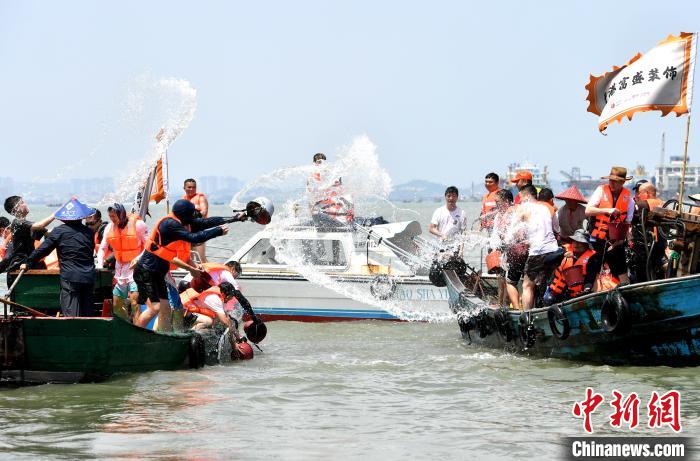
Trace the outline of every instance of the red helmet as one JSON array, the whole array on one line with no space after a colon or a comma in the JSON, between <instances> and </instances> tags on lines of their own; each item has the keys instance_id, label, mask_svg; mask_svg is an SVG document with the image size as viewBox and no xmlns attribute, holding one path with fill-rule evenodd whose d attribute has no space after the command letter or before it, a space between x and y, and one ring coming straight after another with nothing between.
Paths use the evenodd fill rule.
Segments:
<instances>
[{"instance_id":1,"label":"red helmet","mask_svg":"<svg viewBox=\"0 0 700 461\"><path fill-rule=\"evenodd\" d=\"M231 353L231 360L248 360L253 359L254 353L252 347L246 342L242 342L240 343L236 343L234 350Z\"/></svg>"},{"instance_id":2,"label":"red helmet","mask_svg":"<svg viewBox=\"0 0 700 461\"><path fill-rule=\"evenodd\" d=\"M266 325L261 321L255 322L252 320L248 320L250 321L245 322L243 329L248 339L254 343L259 343L266 337L267 331Z\"/></svg>"}]
</instances>

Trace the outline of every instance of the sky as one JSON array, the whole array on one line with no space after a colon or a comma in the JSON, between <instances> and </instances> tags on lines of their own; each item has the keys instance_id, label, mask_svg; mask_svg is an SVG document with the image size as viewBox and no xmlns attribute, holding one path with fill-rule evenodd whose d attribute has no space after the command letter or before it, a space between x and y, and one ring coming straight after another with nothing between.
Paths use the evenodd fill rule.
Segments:
<instances>
[{"instance_id":1,"label":"sky","mask_svg":"<svg viewBox=\"0 0 700 461\"><path fill-rule=\"evenodd\" d=\"M127 111L135 83L147 79L175 78L187 80L197 91L197 110L191 123L170 148L170 178L174 183L191 176L227 175L249 180L277 168L308 163L315 152L327 152L330 160L358 135L366 134L378 147L379 159L396 184L416 179L461 185L480 183L487 172L503 173L509 163L527 159L549 167L554 176L577 165L592 176L608 174L611 165L635 166L638 162L650 169L659 162L662 132L666 133L666 154L682 154L686 118L660 117L658 112L638 114L633 121L609 126L606 137L598 133L596 116L587 112L586 89L589 74L601 74L652 48L669 34L700 31L700 1L561 2L371 1L123 1L0 1L0 175L22 180L46 180L61 177L118 176L147 153L161 117L157 110L135 116ZM689 157L700 161L700 116L691 122Z\"/></svg>"}]
</instances>

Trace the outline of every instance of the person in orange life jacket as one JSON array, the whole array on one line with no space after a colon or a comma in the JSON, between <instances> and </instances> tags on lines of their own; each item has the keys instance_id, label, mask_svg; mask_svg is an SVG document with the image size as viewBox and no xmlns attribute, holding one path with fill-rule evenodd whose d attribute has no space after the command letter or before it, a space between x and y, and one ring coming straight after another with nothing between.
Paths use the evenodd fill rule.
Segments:
<instances>
[{"instance_id":1,"label":"person in orange life jacket","mask_svg":"<svg viewBox=\"0 0 700 461\"><path fill-rule=\"evenodd\" d=\"M125 310L124 301L128 300L133 314L139 312L138 295L138 290L133 278L133 268L135 261L142 253L148 240L148 229L145 223L136 215L127 216L126 210L122 204L115 203L107 209L110 222L106 225L97 254L97 268L101 269L104 265L105 259L109 247L112 249L112 259L114 259L114 276L115 284L113 290L113 311L124 318L129 320L129 316Z\"/></svg>"},{"instance_id":2,"label":"person in orange life jacket","mask_svg":"<svg viewBox=\"0 0 700 461\"><path fill-rule=\"evenodd\" d=\"M480 217L481 225L481 229L485 229L490 233L493 228L493 223L496 205L496 195L499 189L499 176L495 173L491 172L486 175L484 184L487 192L482 198L482 205Z\"/></svg>"},{"instance_id":3,"label":"person in orange life jacket","mask_svg":"<svg viewBox=\"0 0 700 461\"><path fill-rule=\"evenodd\" d=\"M55 213L55 217L64 223L54 228L45 238L39 247L31 253L20 267L21 270L29 267L55 249L57 250L60 269L60 302L62 314L68 316L94 315L94 307L92 303L95 277L94 254L94 232L82 223L82 219L94 214L95 210L75 199L73 199Z\"/></svg>"},{"instance_id":4,"label":"person in orange life jacket","mask_svg":"<svg viewBox=\"0 0 700 461\"><path fill-rule=\"evenodd\" d=\"M646 217L650 211L657 207L663 207L663 200L656 198L656 186L645 180L640 180L633 186L635 207L630 236L630 249L631 257L629 263L630 282L637 283L649 280L649 274L655 279L664 278L665 272L664 267L667 262L667 242L659 236L657 228L646 221Z\"/></svg>"},{"instance_id":5,"label":"person in orange life jacket","mask_svg":"<svg viewBox=\"0 0 700 461\"><path fill-rule=\"evenodd\" d=\"M246 299L229 282L223 282L219 285L210 288L200 293L190 287L180 293L180 298L186 313L186 321L195 321L191 329L198 330L212 327L218 319L229 331L229 340L233 348L236 342L242 342L246 340L238 331L243 317L241 310L236 308L238 301L245 306L255 322L259 322Z\"/></svg>"},{"instance_id":6,"label":"person in orange life jacket","mask_svg":"<svg viewBox=\"0 0 700 461\"><path fill-rule=\"evenodd\" d=\"M3 216L4 217L0 217L0 260L4 259L7 252L7 249L11 242L11 236L10 223L9 219Z\"/></svg>"},{"instance_id":7,"label":"person in orange life jacket","mask_svg":"<svg viewBox=\"0 0 700 461\"><path fill-rule=\"evenodd\" d=\"M195 205L196 213L196 217L201 218L208 218L208 201L204 193L197 192L197 184L195 180L191 178L189 178L184 181L183 189L185 194L182 199L191 201ZM204 242L199 244L193 244L192 248L198 255L200 262L206 262L206 247Z\"/></svg>"},{"instance_id":8,"label":"person in orange life jacket","mask_svg":"<svg viewBox=\"0 0 700 461\"><path fill-rule=\"evenodd\" d=\"M514 218L515 223L523 222L529 248L523 271L524 275L522 289L522 308L527 311L533 307L535 300L535 290L537 286L544 289L543 285L563 258L564 252L558 245L552 229L552 216L548 208L536 199L537 192L535 187L530 184L521 189L521 203L516 210ZM514 280L508 280L512 284Z\"/></svg>"},{"instance_id":9,"label":"person in orange life jacket","mask_svg":"<svg viewBox=\"0 0 700 461\"><path fill-rule=\"evenodd\" d=\"M34 242L40 240L47 232L47 227L55 218L54 213L38 222L29 222L26 218L30 211L25 201L19 196L9 196L4 202L4 207L5 211L15 217L10 226L12 252L8 251L0 263L0 273L15 271L35 249ZM45 269L46 267L42 261L38 260L28 267L31 269Z\"/></svg>"},{"instance_id":10,"label":"person in orange life jacket","mask_svg":"<svg viewBox=\"0 0 700 461\"><path fill-rule=\"evenodd\" d=\"M511 179L511 183L514 183L520 192L524 187L528 185L532 185L532 173L527 170L517 171L515 178ZM519 204L521 200L521 195L519 191L514 200L514 204Z\"/></svg>"},{"instance_id":11,"label":"person in orange life jacket","mask_svg":"<svg viewBox=\"0 0 700 461\"><path fill-rule=\"evenodd\" d=\"M589 241L589 237L584 229L578 229L571 237L571 244L566 244L567 250L563 260L555 271L554 279L545 292L543 298L543 302L545 306L581 295L589 293L592 289L601 267L601 256L592 249ZM584 279L581 285L575 286L569 286L566 281L564 271L573 266L583 266Z\"/></svg>"},{"instance_id":12,"label":"person in orange life jacket","mask_svg":"<svg viewBox=\"0 0 700 461\"><path fill-rule=\"evenodd\" d=\"M151 305L139 317L136 324L144 328L157 313L159 320L159 328L166 330L170 329L171 312L165 278L171 267L179 267L188 271L195 277L202 277L203 271L188 264L184 259L189 259L189 244L203 242L228 233L228 229L224 224L247 219L244 213L230 218L217 217L205 218L195 218L195 205L187 200L182 199L175 202L172 208L172 213L161 219L154 228L145 249L134 270L134 277L138 290L138 303L142 304L148 299ZM189 225L192 231L184 227Z\"/></svg>"},{"instance_id":13,"label":"person in orange life jacket","mask_svg":"<svg viewBox=\"0 0 700 461\"><path fill-rule=\"evenodd\" d=\"M313 156L314 168L307 182L307 190L309 197L309 206L314 224L318 227L337 227L351 223L354 219L354 205L349 196L344 193L341 177L334 178L331 183L327 177L326 156L322 153L318 153Z\"/></svg>"},{"instance_id":14,"label":"person in orange life jacket","mask_svg":"<svg viewBox=\"0 0 700 461\"><path fill-rule=\"evenodd\" d=\"M567 243L575 231L583 227L583 223L585 219L585 206L587 202L576 186L577 185L573 185L554 197L559 200L562 200L566 203L556 211L553 224L554 230L558 235L560 242Z\"/></svg>"},{"instance_id":15,"label":"person in orange life jacket","mask_svg":"<svg viewBox=\"0 0 700 461\"><path fill-rule=\"evenodd\" d=\"M180 283L184 283L187 285L179 285L178 287L181 292L180 287L192 288L200 292L212 286L217 286L224 281L230 283L238 290L240 290L240 285L238 279L242 271L240 264L236 261L228 261L224 264L216 263L206 263L202 264L202 270L209 275L208 280L200 279L196 279L190 274L186 274Z\"/></svg>"},{"instance_id":16,"label":"person in orange life jacket","mask_svg":"<svg viewBox=\"0 0 700 461\"><path fill-rule=\"evenodd\" d=\"M597 187L586 206L585 215L590 218L589 227L591 234L591 241L596 252L603 254L603 259L608 265L612 274L623 284L629 284L629 279L625 253L624 240L613 242L608 242L608 222L631 222L634 214L634 203L629 190L624 188L624 183L632 178L627 176L627 170L623 167L611 167L611 174L600 179L608 179L608 183Z\"/></svg>"}]
</instances>

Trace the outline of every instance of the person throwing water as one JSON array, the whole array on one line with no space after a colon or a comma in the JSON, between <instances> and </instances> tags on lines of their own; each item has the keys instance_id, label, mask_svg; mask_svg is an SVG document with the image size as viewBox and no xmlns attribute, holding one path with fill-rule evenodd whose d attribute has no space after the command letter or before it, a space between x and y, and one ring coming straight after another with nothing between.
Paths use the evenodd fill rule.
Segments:
<instances>
[{"instance_id":1,"label":"person throwing water","mask_svg":"<svg viewBox=\"0 0 700 461\"><path fill-rule=\"evenodd\" d=\"M456 186L449 186L445 192L445 205L435 210L430 221L429 232L437 237L442 243L446 244L453 243L461 233L467 229L467 219L465 211L456 205L459 197L459 192Z\"/></svg>"}]
</instances>

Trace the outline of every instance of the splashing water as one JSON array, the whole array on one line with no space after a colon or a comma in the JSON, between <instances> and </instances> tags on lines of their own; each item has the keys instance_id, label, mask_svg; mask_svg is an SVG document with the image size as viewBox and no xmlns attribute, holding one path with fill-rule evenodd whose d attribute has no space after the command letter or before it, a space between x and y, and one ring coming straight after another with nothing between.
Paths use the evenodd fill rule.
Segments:
<instances>
[{"instance_id":1,"label":"splashing water","mask_svg":"<svg viewBox=\"0 0 700 461\"><path fill-rule=\"evenodd\" d=\"M400 213L416 216L414 211L397 209L387 200L391 189L391 178L380 165L376 145L364 134L355 138L351 144L340 149L335 162L322 165L306 165L280 169L257 178L248 184L232 198L231 204L232 208L241 208L244 202L258 195L266 195L276 201L276 209L273 221L268 227L271 233L270 242L276 249L275 258L313 283L328 288L341 295L369 305L376 306L403 320L439 322L453 320L455 316L448 311L446 299L442 308L435 308L436 302L412 300L380 299L371 292L378 287L366 281L342 281L310 262L308 250L288 239L287 229L304 226L305 232L317 233L316 227L312 225L311 209L317 198L316 193L334 187L353 204L355 215L372 216L382 207L391 206L393 219ZM372 259L382 265L391 265L393 272L412 272L409 262L400 260L395 254L386 251L382 253L370 251ZM366 236L353 228L353 222L335 222L336 230L352 236L355 249L360 241L366 241ZM427 249L426 256L418 255L418 264L429 267L433 253ZM315 178L316 184L309 178Z\"/></svg>"},{"instance_id":2,"label":"splashing water","mask_svg":"<svg viewBox=\"0 0 700 461\"><path fill-rule=\"evenodd\" d=\"M123 169L132 173L127 176L118 179L119 186L116 191L105 195L98 205L106 205L116 202L129 202L134 198L135 194L143 185L156 162L168 148L190 124L197 108L196 91L187 80L171 78L155 80L146 75L137 79L130 90L124 105L123 120L137 124L142 128L145 124L148 133L153 137L161 129L162 133L146 153L143 159L137 166Z\"/></svg>"}]
</instances>

